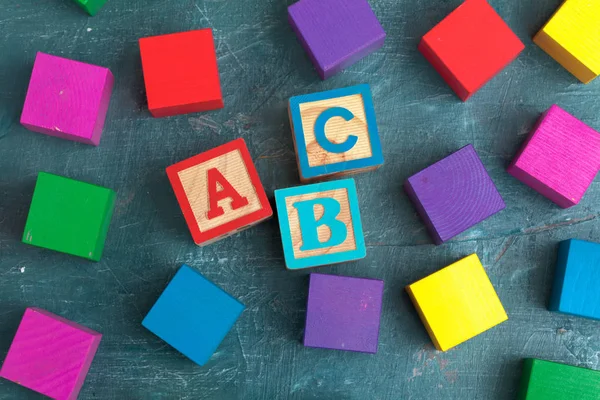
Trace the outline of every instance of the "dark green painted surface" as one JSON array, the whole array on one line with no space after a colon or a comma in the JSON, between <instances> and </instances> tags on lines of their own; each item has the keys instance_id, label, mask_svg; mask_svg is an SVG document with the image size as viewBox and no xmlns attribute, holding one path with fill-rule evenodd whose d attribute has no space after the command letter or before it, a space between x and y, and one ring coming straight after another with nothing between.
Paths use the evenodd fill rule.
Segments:
<instances>
[{"instance_id":1,"label":"dark green painted surface","mask_svg":"<svg viewBox=\"0 0 600 400\"><path fill-rule=\"evenodd\" d=\"M596 181L579 206L563 211L507 175L504 170L541 112L555 102L600 130L600 80L584 86L533 44L530 39L559 4L560 0L490 0L528 47L519 58L466 104L460 102L416 50L419 37L460 3L456 0L370 0L388 35L385 47L343 73L324 82L320 81L287 23L286 8L292 0L111 0L91 19L72 0L18 0L0 6L0 312L0 358L4 357L25 307L40 306L105 334L80 399L436 399L515 399L524 357L540 358L600 369L600 323L546 311L558 241L573 237L600 242L600 185ZM166 166L237 137L245 137L267 191L299 184L286 106L290 96L362 83L371 83L386 164L376 172L356 176L368 256L361 261L317 269L321 272L385 279L385 290L379 352L375 355L304 348L301 344L307 288L307 272L286 272L276 219L202 249L194 246L164 172ZM17 124L34 58L38 50L109 67L117 79L102 141L98 148L31 133ZM214 28L225 102L224 110L157 120L146 111L137 38L209 26ZM435 248L401 187L405 178L470 142L475 146L506 202L507 209L445 245ZM403 287L473 252L478 253L509 315L509 321L444 354L434 351ZM116 189L117 201L103 256L99 264L20 243L36 176L42 170ZM185 262L242 301L248 308L205 368L194 365L144 329L140 322L173 274ZM40 397L9 382L0 381L0 400Z\"/></svg>"}]
</instances>

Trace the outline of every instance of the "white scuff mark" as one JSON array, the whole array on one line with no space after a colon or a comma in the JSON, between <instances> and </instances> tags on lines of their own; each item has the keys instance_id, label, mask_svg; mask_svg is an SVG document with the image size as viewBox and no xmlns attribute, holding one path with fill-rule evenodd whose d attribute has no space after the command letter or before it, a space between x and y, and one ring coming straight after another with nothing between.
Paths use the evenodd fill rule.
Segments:
<instances>
[{"instance_id":1,"label":"white scuff mark","mask_svg":"<svg viewBox=\"0 0 600 400\"><path fill-rule=\"evenodd\" d=\"M92 30L92 28L87 28L87 32L91 32Z\"/></svg>"},{"instance_id":2,"label":"white scuff mark","mask_svg":"<svg viewBox=\"0 0 600 400\"><path fill-rule=\"evenodd\" d=\"M26 268L25 267L21 267L20 270L21 273L25 273Z\"/></svg>"}]
</instances>

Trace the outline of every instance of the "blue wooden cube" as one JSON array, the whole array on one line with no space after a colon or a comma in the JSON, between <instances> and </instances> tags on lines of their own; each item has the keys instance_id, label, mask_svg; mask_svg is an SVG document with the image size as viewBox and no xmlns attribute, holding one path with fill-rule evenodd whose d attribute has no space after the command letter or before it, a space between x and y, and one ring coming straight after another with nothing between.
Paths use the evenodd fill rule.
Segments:
<instances>
[{"instance_id":1,"label":"blue wooden cube","mask_svg":"<svg viewBox=\"0 0 600 400\"><path fill-rule=\"evenodd\" d=\"M553 311L600 320L600 244L574 239L560 242L552 294L549 309Z\"/></svg>"},{"instance_id":2,"label":"blue wooden cube","mask_svg":"<svg viewBox=\"0 0 600 400\"><path fill-rule=\"evenodd\" d=\"M142 325L197 364L204 365L210 358L245 308L245 306L190 267L184 264L175 275L143 321Z\"/></svg>"}]
</instances>

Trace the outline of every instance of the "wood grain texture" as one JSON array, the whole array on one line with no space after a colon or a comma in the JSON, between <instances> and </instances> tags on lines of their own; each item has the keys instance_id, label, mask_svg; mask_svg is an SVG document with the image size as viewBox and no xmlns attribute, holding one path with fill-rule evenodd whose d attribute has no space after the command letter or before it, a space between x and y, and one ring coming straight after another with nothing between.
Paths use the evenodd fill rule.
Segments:
<instances>
[{"instance_id":1,"label":"wood grain texture","mask_svg":"<svg viewBox=\"0 0 600 400\"><path fill-rule=\"evenodd\" d=\"M579 203L600 169L600 134L596 131L558 106L554 104L547 112L542 115L526 142L509 167L507 172L563 208L571 207Z\"/></svg>"}]
</instances>

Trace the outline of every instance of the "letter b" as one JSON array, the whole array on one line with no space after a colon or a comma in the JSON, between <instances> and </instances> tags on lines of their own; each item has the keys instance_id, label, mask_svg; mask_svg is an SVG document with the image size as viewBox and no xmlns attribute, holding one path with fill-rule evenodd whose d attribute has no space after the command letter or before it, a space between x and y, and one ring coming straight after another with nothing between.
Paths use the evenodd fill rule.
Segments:
<instances>
[{"instance_id":1,"label":"letter b","mask_svg":"<svg viewBox=\"0 0 600 400\"><path fill-rule=\"evenodd\" d=\"M317 198L317 199L301 201L294 203L293 207L297 209L302 239L302 245L299 251L307 251L333 247L341 244L346 240L348 232L345 224L336 218L339 214L341 210L341 206L339 202L332 198ZM319 241L318 228L322 226L327 226L331 234L329 239L324 242ZM315 216L315 205L321 205L324 209L322 217L318 219Z\"/></svg>"}]
</instances>

